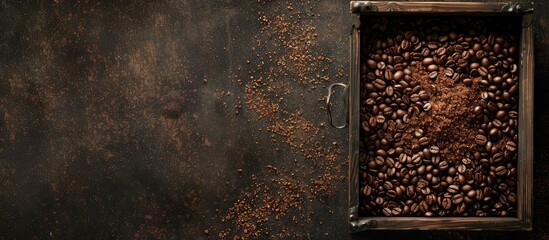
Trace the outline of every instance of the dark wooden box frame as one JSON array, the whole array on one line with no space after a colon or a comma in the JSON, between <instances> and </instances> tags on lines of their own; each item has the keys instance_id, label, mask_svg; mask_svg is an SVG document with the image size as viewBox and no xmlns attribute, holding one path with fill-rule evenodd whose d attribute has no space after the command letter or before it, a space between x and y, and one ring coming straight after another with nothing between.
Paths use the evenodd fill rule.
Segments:
<instances>
[{"instance_id":1,"label":"dark wooden box frame","mask_svg":"<svg viewBox=\"0 0 549 240\"><path fill-rule=\"evenodd\" d=\"M533 7L510 3L446 2L394 2L352 1L350 5L353 25L350 40L351 60L350 87L345 84L337 83L329 87L330 94L333 87L338 86L344 87L347 94L350 154L349 185L349 224L352 232L367 230L439 230L443 229L462 230L532 230L532 200L533 162L533 129L534 71L532 17ZM361 18L384 15L422 14L426 16L438 14L473 15L517 15L522 17L522 29L520 47L519 103L518 162L517 194L518 196L517 217L369 217L359 216L358 210L359 200L359 147L360 125L359 113L360 105L360 54ZM327 105L331 100L328 95ZM346 125L334 127L342 128Z\"/></svg>"}]
</instances>

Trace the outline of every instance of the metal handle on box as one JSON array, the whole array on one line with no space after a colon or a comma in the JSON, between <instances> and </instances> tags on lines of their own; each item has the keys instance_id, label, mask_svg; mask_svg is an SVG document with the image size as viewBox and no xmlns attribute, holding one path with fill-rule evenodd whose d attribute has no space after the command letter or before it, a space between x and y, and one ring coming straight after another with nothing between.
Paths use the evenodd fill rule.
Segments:
<instances>
[{"instance_id":1,"label":"metal handle on box","mask_svg":"<svg viewBox=\"0 0 549 240\"><path fill-rule=\"evenodd\" d=\"M348 113L347 99L347 95L348 85L341 83L334 83L330 85L328 89L328 93L326 101L326 108L331 126L338 129L346 128L348 125L349 118ZM343 100L346 111L346 119L344 124L342 125L335 125L332 120L331 105L331 97L333 88L338 86L343 87Z\"/></svg>"}]
</instances>

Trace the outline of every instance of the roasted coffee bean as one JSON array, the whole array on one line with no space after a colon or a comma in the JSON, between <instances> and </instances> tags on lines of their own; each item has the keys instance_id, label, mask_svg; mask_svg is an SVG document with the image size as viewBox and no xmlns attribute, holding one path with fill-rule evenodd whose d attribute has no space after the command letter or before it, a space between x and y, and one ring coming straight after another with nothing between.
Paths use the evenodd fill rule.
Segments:
<instances>
[{"instance_id":1,"label":"roasted coffee bean","mask_svg":"<svg viewBox=\"0 0 549 240\"><path fill-rule=\"evenodd\" d=\"M517 149L516 143L512 141L508 141L505 146L505 149L511 152L515 152Z\"/></svg>"},{"instance_id":2,"label":"roasted coffee bean","mask_svg":"<svg viewBox=\"0 0 549 240\"><path fill-rule=\"evenodd\" d=\"M438 154L439 152L439 147L435 146L430 146L429 151L433 154Z\"/></svg>"},{"instance_id":3,"label":"roasted coffee bean","mask_svg":"<svg viewBox=\"0 0 549 240\"><path fill-rule=\"evenodd\" d=\"M480 50L476 52L475 55L476 58L481 59L485 56L485 52L482 50Z\"/></svg>"},{"instance_id":4,"label":"roasted coffee bean","mask_svg":"<svg viewBox=\"0 0 549 240\"><path fill-rule=\"evenodd\" d=\"M380 156L377 156L375 159L375 163L379 166L385 165L384 164L384 157Z\"/></svg>"},{"instance_id":5,"label":"roasted coffee bean","mask_svg":"<svg viewBox=\"0 0 549 240\"><path fill-rule=\"evenodd\" d=\"M454 167L449 167L448 172L448 177L452 178L451 177L456 175L457 171L458 170Z\"/></svg>"},{"instance_id":6,"label":"roasted coffee bean","mask_svg":"<svg viewBox=\"0 0 549 240\"><path fill-rule=\"evenodd\" d=\"M516 73L518 70L518 68L517 64L512 64L510 70L511 73Z\"/></svg>"},{"instance_id":7,"label":"roasted coffee bean","mask_svg":"<svg viewBox=\"0 0 549 240\"><path fill-rule=\"evenodd\" d=\"M436 52L437 55L442 56L446 54L447 49L443 47L441 47L437 49Z\"/></svg>"},{"instance_id":8,"label":"roasted coffee bean","mask_svg":"<svg viewBox=\"0 0 549 240\"><path fill-rule=\"evenodd\" d=\"M479 189L477 189L476 191L475 189L476 195L476 199L479 200L483 200L484 198L483 190Z\"/></svg>"},{"instance_id":9,"label":"roasted coffee bean","mask_svg":"<svg viewBox=\"0 0 549 240\"><path fill-rule=\"evenodd\" d=\"M456 205L457 205L463 202L463 195L459 194L455 194L457 195L453 195L452 198L452 203Z\"/></svg>"},{"instance_id":10,"label":"roasted coffee bean","mask_svg":"<svg viewBox=\"0 0 549 240\"><path fill-rule=\"evenodd\" d=\"M499 76L495 76L497 77L494 77L492 81L493 81L493 83L498 85L502 83L503 82L503 78Z\"/></svg>"},{"instance_id":11,"label":"roasted coffee bean","mask_svg":"<svg viewBox=\"0 0 549 240\"><path fill-rule=\"evenodd\" d=\"M367 64L368 68L372 69L376 69L377 68L377 64L376 61L375 61L371 59L369 59L368 61L367 59Z\"/></svg>"},{"instance_id":12,"label":"roasted coffee bean","mask_svg":"<svg viewBox=\"0 0 549 240\"><path fill-rule=\"evenodd\" d=\"M457 40L458 36L459 35L455 32L449 32L448 37L451 41L453 41Z\"/></svg>"},{"instance_id":13,"label":"roasted coffee bean","mask_svg":"<svg viewBox=\"0 0 549 240\"><path fill-rule=\"evenodd\" d=\"M428 211L429 210L429 206L426 201L421 201L419 204L419 211L424 212L424 213Z\"/></svg>"},{"instance_id":14,"label":"roasted coffee bean","mask_svg":"<svg viewBox=\"0 0 549 240\"><path fill-rule=\"evenodd\" d=\"M478 184L481 184L483 181L483 174L481 172L477 172L476 174L475 172L474 178L473 176L475 182Z\"/></svg>"},{"instance_id":15,"label":"roasted coffee bean","mask_svg":"<svg viewBox=\"0 0 549 240\"><path fill-rule=\"evenodd\" d=\"M448 77L452 77L454 74L454 70L451 68L446 68L444 71L445 75Z\"/></svg>"},{"instance_id":16,"label":"roasted coffee bean","mask_svg":"<svg viewBox=\"0 0 549 240\"><path fill-rule=\"evenodd\" d=\"M442 171L446 171L448 169L449 165L447 161L441 161L438 166L438 168Z\"/></svg>"},{"instance_id":17,"label":"roasted coffee bean","mask_svg":"<svg viewBox=\"0 0 549 240\"><path fill-rule=\"evenodd\" d=\"M401 49L405 51L409 50L411 46L410 42L407 40L403 40L401 43Z\"/></svg>"},{"instance_id":18,"label":"roasted coffee bean","mask_svg":"<svg viewBox=\"0 0 549 240\"><path fill-rule=\"evenodd\" d=\"M494 162L494 163L498 163L502 162L504 158L503 154L498 152L499 153L494 154L492 158Z\"/></svg>"},{"instance_id":19,"label":"roasted coffee bean","mask_svg":"<svg viewBox=\"0 0 549 240\"><path fill-rule=\"evenodd\" d=\"M398 198L401 198L403 195L405 190L403 189L405 189L404 186L400 185L402 186L397 187L396 190L396 194Z\"/></svg>"},{"instance_id":20,"label":"roasted coffee bean","mask_svg":"<svg viewBox=\"0 0 549 240\"><path fill-rule=\"evenodd\" d=\"M487 141L487 139L484 135L478 134L480 135L476 135L475 138L475 142L479 145L483 146L486 145Z\"/></svg>"},{"instance_id":21,"label":"roasted coffee bean","mask_svg":"<svg viewBox=\"0 0 549 240\"><path fill-rule=\"evenodd\" d=\"M411 161L414 164L420 164L422 160L421 156L417 154L416 154L412 156Z\"/></svg>"},{"instance_id":22,"label":"roasted coffee bean","mask_svg":"<svg viewBox=\"0 0 549 240\"><path fill-rule=\"evenodd\" d=\"M419 96L420 100L425 101L429 100L430 99L430 95L426 93L422 93L420 92Z\"/></svg>"},{"instance_id":23,"label":"roasted coffee bean","mask_svg":"<svg viewBox=\"0 0 549 240\"><path fill-rule=\"evenodd\" d=\"M445 198L443 199L441 204L443 208L447 210L451 208L452 206L452 200L449 198Z\"/></svg>"},{"instance_id":24,"label":"roasted coffee bean","mask_svg":"<svg viewBox=\"0 0 549 240\"><path fill-rule=\"evenodd\" d=\"M476 191L474 190L469 190L467 193L467 197L472 199L476 197Z\"/></svg>"},{"instance_id":25,"label":"roasted coffee bean","mask_svg":"<svg viewBox=\"0 0 549 240\"><path fill-rule=\"evenodd\" d=\"M508 195L507 199L509 203L514 204L516 203L517 199L516 194L512 192Z\"/></svg>"},{"instance_id":26,"label":"roasted coffee bean","mask_svg":"<svg viewBox=\"0 0 549 240\"><path fill-rule=\"evenodd\" d=\"M409 197L414 197L416 192L415 193L415 188L412 186L408 186L406 189L406 195Z\"/></svg>"},{"instance_id":27,"label":"roasted coffee bean","mask_svg":"<svg viewBox=\"0 0 549 240\"><path fill-rule=\"evenodd\" d=\"M461 60L468 60L470 56L470 55L469 51L463 51L461 54ZM471 68L474 68L472 65Z\"/></svg>"},{"instance_id":28,"label":"roasted coffee bean","mask_svg":"<svg viewBox=\"0 0 549 240\"><path fill-rule=\"evenodd\" d=\"M418 187L422 189L423 188L427 187L429 184L426 180L422 179L420 179L417 184Z\"/></svg>"},{"instance_id":29,"label":"roasted coffee bean","mask_svg":"<svg viewBox=\"0 0 549 240\"><path fill-rule=\"evenodd\" d=\"M428 139L430 138L425 137L421 137L418 141L421 146L426 146L428 145L430 140Z\"/></svg>"},{"instance_id":30,"label":"roasted coffee bean","mask_svg":"<svg viewBox=\"0 0 549 240\"><path fill-rule=\"evenodd\" d=\"M460 191L458 186L456 185L450 185L447 190L449 191L447 192L454 194L459 192Z\"/></svg>"},{"instance_id":31,"label":"roasted coffee bean","mask_svg":"<svg viewBox=\"0 0 549 240\"><path fill-rule=\"evenodd\" d=\"M466 204L464 203L462 203L458 205L456 209L456 211L458 214L462 214L465 213L465 212L467 208Z\"/></svg>"},{"instance_id":32,"label":"roasted coffee bean","mask_svg":"<svg viewBox=\"0 0 549 240\"><path fill-rule=\"evenodd\" d=\"M388 155L387 154L386 151L382 149L378 149L376 152L376 155L381 157L384 158Z\"/></svg>"},{"instance_id":33,"label":"roasted coffee bean","mask_svg":"<svg viewBox=\"0 0 549 240\"><path fill-rule=\"evenodd\" d=\"M383 214L386 216L391 216L392 212L392 210L388 208L383 208Z\"/></svg>"},{"instance_id":34,"label":"roasted coffee bean","mask_svg":"<svg viewBox=\"0 0 549 240\"><path fill-rule=\"evenodd\" d=\"M434 194L430 194L426 196L425 199L426 203L430 206L436 203L436 196Z\"/></svg>"},{"instance_id":35,"label":"roasted coffee bean","mask_svg":"<svg viewBox=\"0 0 549 240\"><path fill-rule=\"evenodd\" d=\"M389 190L386 192L386 196L390 199L393 199L397 197L396 192L395 190Z\"/></svg>"},{"instance_id":36,"label":"roasted coffee bean","mask_svg":"<svg viewBox=\"0 0 549 240\"><path fill-rule=\"evenodd\" d=\"M387 165L387 166L392 168L393 166L394 168L395 163L394 159L393 159L389 157L385 159L385 165Z\"/></svg>"},{"instance_id":37,"label":"roasted coffee bean","mask_svg":"<svg viewBox=\"0 0 549 240\"><path fill-rule=\"evenodd\" d=\"M478 67L478 72L481 76L485 76L488 75L488 70L484 67L480 67L479 69Z\"/></svg>"},{"instance_id":38,"label":"roasted coffee bean","mask_svg":"<svg viewBox=\"0 0 549 240\"><path fill-rule=\"evenodd\" d=\"M438 75L438 72L437 71L433 71L429 73L428 76L430 79L436 79Z\"/></svg>"},{"instance_id":39,"label":"roasted coffee bean","mask_svg":"<svg viewBox=\"0 0 549 240\"><path fill-rule=\"evenodd\" d=\"M366 132L369 132L370 131L370 127L368 123L365 121L363 121L361 125L363 130Z\"/></svg>"},{"instance_id":40,"label":"roasted coffee bean","mask_svg":"<svg viewBox=\"0 0 549 240\"><path fill-rule=\"evenodd\" d=\"M400 207L395 207L397 208L393 208L391 213L393 216L397 216L401 214L402 210Z\"/></svg>"},{"instance_id":41,"label":"roasted coffee bean","mask_svg":"<svg viewBox=\"0 0 549 240\"><path fill-rule=\"evenodd\" d=\"M393 75L393 79L396 81L401 81L399 80L403 79L404 75L404 72L402 71L396 71Z\"/></svg>"},{"instance_id":42,"label":"roasted coffee bean","mask_svg":"<svg viewBox=\"0 0 549 240\"><path fill-rule=\"evenodd\" d=\"M497 176L505 176L507 174L507 170L505 166L498 166L495 170Z\"/></svg>"},{"instance_id":43,"label":"roasted coffee bean","mask_svg":"<svg viewBox=\"0 0 549 240\"><path fill-rule=\"evenodd\" d=\"M496 119L495 118L492 122L493 126L497 128L501 128L502 126L502 122L500 120Z\"/></svg>"},{"instance_id":44,"label":"roasted coffee bean","mask_svg":"<svg viewBox=\"0 0 549 240\"><path fill-rule=\"evenodd\" d=\"M439 70L439 66L435 64L430 64L432 65L427 66L427 71L430 72L437 71Z\"/></svg>"},{"instance_id":45,"label":"roasted coffee bean","mask_svg":"<svg viewBox=\"0 0 549 240\"><path fill-rule=\"evenodd\" d=\"M386 67L385 62L381 61L382 62L378 62L377 65L377 69L382 70L384 70Z\"/></svg>"},{"instance_id":46,"label":"roasted coffee bean","mask_svg":"<svg viewBox=\"0 0 549 240\"><path fill-rule=\"evenodd\" d=\"M507 115L505 111L501 110L496 113L496 118L500 120L501 120Z\"/></svg>"},{"instance_id":47,"label":"roasted coffee bean","mask_svg":"<svg viewBox=\"0 0 549 240\"><path fill-rule=\"evenodd\" d=\"M396 168L392 167L388 169L387 172L387 176L392 177L396 174L397 171Z\"/></svg>"},{"instance_id":48,"label":"roasted coffee bean","mask_svg":"<svg viewBox=\"0 0 549 240\"><path fill-rule=\"evenodd\" d=\"M440 162L440 156L438 155L433 155L431 158L431 163L435 165L438 165ZM427 151L427 152L431 153L428 151ZM434 169L433 171L435 171Z\"/></svg>"},{"instance_id":49,"label":"roasted coffee bean","mask_svg":"<svg viewBox=\"0 0 549 240\"><path fill-rule=\"evenodd\" d=\"M393 189L393 184L391 182L387 181L385 183L384 181L383 188L387 190Z\"/></svg>"},{"instance_id":50,"label":"roasted coffee bean","mask_svg":"<svg viewBox=\"0 0 549 240\"><path fill-rule=\"evenodd\" d=\"M372 194L372 187L368 185L366 185L363 189L362 193L364 194L362 195L369 196Z\"/></svg>"},{"instance_id":51,"label":"roasted coffee bean","mask_svg":"<svg viewBox=\"0 0 549 240\"><path fill-rule=\"evenodd\" d=\"M461 191L466 193L472 190L472 186L468 184L465 185L464 184L461 188Z\"/></svg>"},{"instance_id":52,"label":"roasted coffee bean","mask_svg":"<svg viewBox=\"0 0 549 240\"><path fill-rule=\"evenodd\" d=\"M417 174L421 176L425 174L426 170L426 169L425 165L420 165L422 166L419 166L417 170Z\"/></svg>"},{"instance_id":53,"label":"roasted coffee bean","mask_svg":"<svg viewBox=\"0 0 549 240\"><path fill-rule=\"evenodd\" d=\"M418 204L414 202L410 207L410 211L413 213L417 213L419 210L419 204Z\"/></svg>"},{"instance_id":54,"label":"roasted coffee bean","mask_svg":"<svg viewBox=\"0 0 549 240\"><path fill-rule=\"evenodd\" d=\"M392 80L393 80L393 74L391 70L392 69L387 69L384 74L385 80L389 81Z\"/></svg>"},{"instance_id":55,"label":"roasted coffee bean","mask_svg":"<svg viewBox=\"0 0 549 240\"><path fill-rule=\"evenodd\" d=\"M381 124L385 123L385 119L386 120L384 116L380 115L379 115L374 118L376 118L376 122L379 124Z\"/></svg>"},{"instance_id":56,"label":"roasted coffee bean","mask_svg":"<svg viewBox=\"0 0 549 240\"><path fill-rule=\"evenodd\" d=\"M386 85L385 81L384 81L381 79L376 79L373 84L374 84L375 88L379 90L384 90L384 89Z\"/></svg>"},{"instance_id":57,"label":"roasted coffee bean","mask_svg":"<svg viewBox=\"0 0 549 240\"><path fill-rule=\"evenodd\" d=\"M491 130L490 128L489 135L491 137L493 138L491 139L496 138L501 134L500 130L496 128L492 128Z\"/></svg>"},{"instance_id":58,"label":"roasted coffee bean","mask_svg":"<svg viewBox=\"0 0 549 240\"><path fill-rule=\"evenodd\" d=\"M394 92L394 90L392 86L388 86L385 90L387 96L392 96Z\"/></svg>"},{"instance_id":59,"label":"roasted coffee bean","mask_svg":"<svg viewBox=\"0 0 549 240\"><path fill-rule=\"evenodd\" d=\"M426 113L427 112L431 110L431 104L430 103L426 103L423 107L423 109Z\"/></svg>"},{"instance_id":60,"label":"roasted coffee bean","mask_svg":"<svg viewBox=\"0 0 549 240\"><path fill-rule=\"evenodd\" d=\"M375 199L375 203L380 206L385 202L385 199L382 197L378 197Z\"/></svg>"},{"instance_id":61,"label":"roasted coffee bean","mask_svg":"<svg viewBox=\"0 0 549 240\"><path fill-rule=\"evenodd\" d=\"M428 66L434 63L434 62L433 58L427 57L428 58L424 58L422 61L423 66Z\"/></svg>"}]
</instances>

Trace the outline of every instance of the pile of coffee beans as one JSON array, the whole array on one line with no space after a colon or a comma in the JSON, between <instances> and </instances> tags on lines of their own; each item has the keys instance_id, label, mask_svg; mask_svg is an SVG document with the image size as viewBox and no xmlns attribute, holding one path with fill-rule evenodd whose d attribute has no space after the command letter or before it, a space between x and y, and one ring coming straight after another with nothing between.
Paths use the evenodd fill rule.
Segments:
<instances>
[{"instance_id":1,"label":"pile of coffee beans","mask_svg":"<svg viewBox=\"0 0 549 240\"><path fill-rule=\"evenodd\" d=\"M475 17L394 17L388 18L377 17L363 20L361 47L361 99L360 118L361 123L360 160L360 215L368 216L516 216L517 201L518 83L520 20L513 18L493 17L489 18Z\"/></svg>"}]
</instances>

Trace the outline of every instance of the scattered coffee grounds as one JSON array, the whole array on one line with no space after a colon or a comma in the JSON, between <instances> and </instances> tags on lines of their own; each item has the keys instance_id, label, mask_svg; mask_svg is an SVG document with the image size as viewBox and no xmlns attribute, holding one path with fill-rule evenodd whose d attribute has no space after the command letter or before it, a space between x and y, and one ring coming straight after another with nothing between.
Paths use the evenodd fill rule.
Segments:
<instances>
[{"instance_id":1,"label":"scattered coffee grounds","mask_svg":"<svg viewBox=\"0 0 549 240\"><path fill-rule=\"evenodd\" d=\"M285 4L273 4L269 1L257 1L259 11L257 20L258 30L253 35L253 40L247 42L251 47L251 52L242 52L242 66L237 67L235 81L240 90L236 90L234 96L244 94L237 106L238 111L250 121L260 121L258 129L252 129L252 138L261 141L267 140L272 141L272 149L264 149L262 143L255 146L243 146L242 151L264 151L265 154L245 161L252 166L263 166L258 171L244 168L238 172L238 176L251 182L249 187L234 190L236 197L226 196L222 201L230 205L218 212L216 217L224 224L221 229L208 228L208 237L216 236L220 239L263 239L314 238L318 232L306 230L306 226L313 224L323 227L327 219L316 210L319 204L325 204L342 189L341 185L346 176L347 164L342 157L342 144L338 142L325 121L324 106L325 98L323 86L346 76L346 69L341 65L337 66L334 60L341 52L336 55L331 51L325 52L326 44L337 47L339 42L335 40L345 35L333 31L328 33L316 31L318 14L311 15L312 7L318 5L305 1L295 1ZM332 214L334 209L321 205L321 210ZM316 103L306 99L321 95ZM321 234L328 235L330 231L328 226ZM276 155L266 154L272 150L281 153ZM324 111L309 111L315 107ZM337 68L337 73L330 70ZM225 95L219 93L220 99ZM308 104L295 104L302 102Z\"/></svg>"},{"instance_id":2,"label":"scattered coffee grounds","mask_svg":"<svg viewBox=\"0 0 549 240\"><path fill-rule=\"evenodd\" d=\"M439 17L435 18L401 17L381 18L363 19L361 47L361 98L360 213L365 216L516 216L517 200L516 177L517 173L518 85L518 50L520 22L513 18L483 18Z\"/></svg>"}]
</instances>

